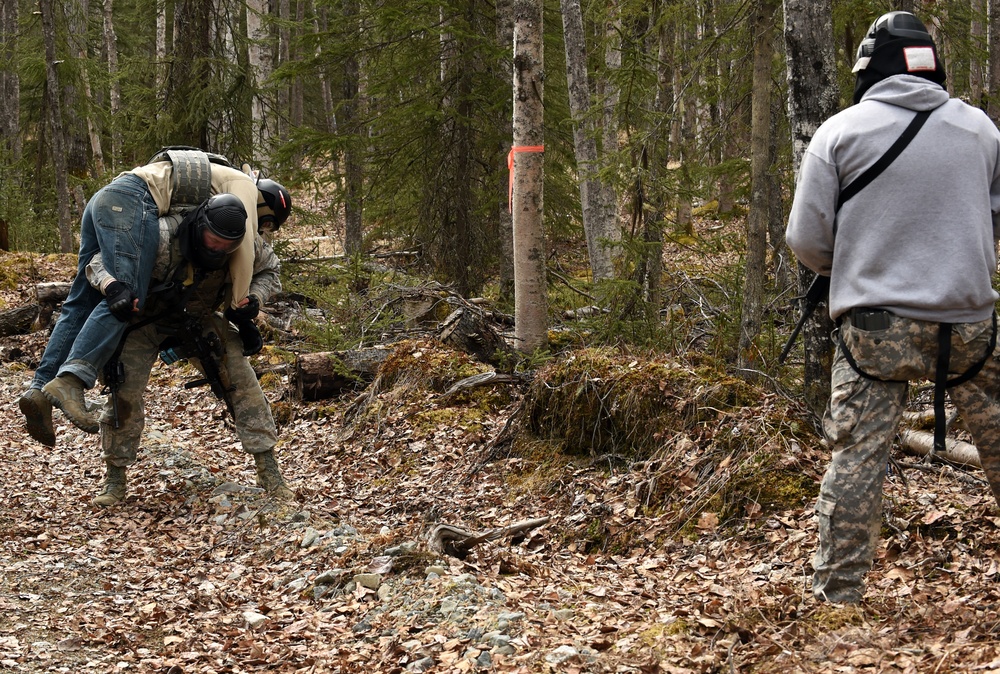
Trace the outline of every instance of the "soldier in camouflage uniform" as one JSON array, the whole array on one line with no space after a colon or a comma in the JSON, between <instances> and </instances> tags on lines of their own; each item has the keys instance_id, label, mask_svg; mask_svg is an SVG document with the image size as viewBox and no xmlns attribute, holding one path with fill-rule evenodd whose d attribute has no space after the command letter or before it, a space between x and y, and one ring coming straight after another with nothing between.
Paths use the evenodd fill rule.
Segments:
<instances>
[{"instance_id":1,"label":"soldier in camouflage uniform","mask_svg":"<svg viewBox=\"0 0 1000 674\"><path fill-rule=\"evenodd\" d=\"M201 235L195 233L197 212L180 221L179 215L160 218L160 244L154 268L152 288L168 286L158 292L151 291L147 305L135 320L140 324L147 317L163 316L158 320L128 332L120 357L126 375L117 392L119 428L115 428L112 401L107 402L101 418L101 436L103 456L107 469L105 484L93 503L100 506L112 505L124 499L126 492L126 468L135 462L144 425L143 395L153 365L164 346L164 334L177 327L179 300L188 315L201 318L206 332L213 331L219 336L224 348L220 366L222 382L230 393L236 431L244 450L255 458L258 484L276 498L287 499L294 496L282 477L274 455L277 434L270 408L251 366L244 355L244 344L239 332L231 323L229 303L232 286L228 267L221 264L210 270L193 263L185 242L202 241ZM281 288L279 276L280 262L270 246L261 235L256 235L253 271L248 293L256 303L262 304ZM95 258L87 272L94 282L99 282L103 273L101 259ZM225 316L217 312L224 306L228 308ZM222 194L212 200L228 197ZM200 367L196 359L191 362Z\"/></svg>"},{"instance_id":2,"label":"soldier in camouflage uniform","mask_svg":"<svg viewBox=\"0 0 1000 674\"><path fill-rule=\"evenodd\" d=\"M905 405L908 380L933 379L943 392L946 375L953 385L947 390L974 438L995 499L1000 503L1000 365L994 353L996 330L994 307L999 296L990 283L997 266L995 243L1000 235L1000 132L983 112L949 96L934 44L920 20L906 12L891 12L875 21L858 50L855 105L832 117L817 130L802 160L786 236L800 263L830 278L829 311L838 324L838 348L832 370L832 393L822 427L833 451L816 506L820 544L813 560L813 593L818 599L846 603L861 602L865 589L863 578L872 564L879 538L882 489L890 448ZM841 192L884 155L918 111L932 111L915 137L875 180L837 208Z\"/></svg>"}]
</instances>

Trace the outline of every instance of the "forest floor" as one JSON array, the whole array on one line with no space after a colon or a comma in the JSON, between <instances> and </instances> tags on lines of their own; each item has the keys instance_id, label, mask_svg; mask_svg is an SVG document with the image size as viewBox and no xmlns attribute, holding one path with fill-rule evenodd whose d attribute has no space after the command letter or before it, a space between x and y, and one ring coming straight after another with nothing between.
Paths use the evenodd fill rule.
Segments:
<instances>
[{"instance_id":1,"label":"forest floor","mask_svg":"<svg viewBox=\"0 0 1000 674\"><path fill-rule=\"evenodd\" d=\"M406 397L389 388L372 398L363 424L351 417L353 397L295 405L281 420L278 457L298 497L291 503L274 503L253 487L253 471L218 403L205 389L184 390L190 371L157 365L147 396L147 423L140 460L130 471L126 502L105 510L90 505L103 476L98 439L69 425L56 411L58 446L48 449L27 437L16 404L46 339L44 332L0 339L0 432L6 437L0 493L0 671L39 672L569 672L1000 672L1000 516L980 472L923 465L896 452L908 468L887 478L885 527L865 602L856 608L818 604L809 594L810 559L817 542L810 498L779 510L744 507L745 516L722 521L714 512L701 512L683 532L668 526L660 512L639 502L650 466L576 457L556 463L486 450L508 421L523 392L512 386L504 403L485 408L474 398L447 399L426 390ZM480 531L543 515L552 519L522 537L481 543L463 560L429 550L426 534L441 522ZM825 467L826 451L816 441L788 443L790 464L815 485ZM744 424L777 408L794 417L795 403L764 395L757 404L717 418L718 426ZM10 307L38 280L66 280L71 270L47 257L7 296ZM402 347L418 359L434 344L411 342ZM282 381L264 387L275 403L283 396ZM776 438L748 434L747 443L767 445ZM268 350L254 364L267 364Z\"/></svg>"}]
</instances>

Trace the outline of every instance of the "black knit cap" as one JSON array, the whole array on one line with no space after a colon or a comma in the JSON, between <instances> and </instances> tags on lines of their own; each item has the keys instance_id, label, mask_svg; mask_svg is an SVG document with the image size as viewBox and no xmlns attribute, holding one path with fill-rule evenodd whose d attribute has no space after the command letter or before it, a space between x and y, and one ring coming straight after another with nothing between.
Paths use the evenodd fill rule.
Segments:
<instances>
[{"instance_id":1,"label":"black knit cap","mask_svg":"<svg viewBox=\"0 0 1000 674\"><path fill-rule=\"evenodd\" d=\"M943 86L946 79L945 69L937 53L935 45L924 24L915 16L908 12L897 11L884 14L874 22L859 46L854 71L857 75L854 97L854 103L858 102L872 85L890 76L901 74L908 74L922 77Z\"/></svg>"},{"instance_id":2,"label":"black knit cap","mask_svg":"<svg viewBox=\"0 0 1000 674\"><path fill-rule=\"evenodd\" d=\"M228 240L239 240L245 236L247 213L241 200L233 194L224 193L212 196L205 204L205 215L208 229L218 237Z\"/></svg>"}]
</instances>

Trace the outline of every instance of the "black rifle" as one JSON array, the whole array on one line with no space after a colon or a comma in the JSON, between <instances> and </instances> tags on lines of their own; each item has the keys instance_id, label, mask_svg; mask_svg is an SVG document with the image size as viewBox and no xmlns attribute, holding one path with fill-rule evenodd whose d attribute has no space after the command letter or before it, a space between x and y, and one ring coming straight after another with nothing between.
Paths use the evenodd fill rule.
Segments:
<instances>
[{"instance_id":1,"label":"black rifle","mask_svg":"<svg viewBox=\"0 0 1000 674\"><path fill-rule=\"evenodd\" d=\"M202 319L185 312L180 315L179 327L158 326L158 331L168 336L160 355L162 361L169 365L178 360L197 358L203 377L183 384L185 389L208 385L215 396L224 402L231 416L235 419L235 413L231 396L232 388L225 385L221 373L221 359L226 350L219 335L213 331L205 331Z\"/></svg>"},{"instance_id":2,"label":"black rifle","mask_svg":"<svg viewBox=\"0 0 1000 674\"><path fill-rule=\"evenodd\" d=\"M210 386L213 394L225 403L230 414L235 418L234 406L230 394L232 389L226 387L222 379L220 361L224 353L224 346L218 334L213 331L206 332L201 319L184 311L170 314L170 325L157 325L158 332L167 336L161 348L160 358L166 364L171 364L179 360L197 358L201 366L202 378L185 383L184 388L189 389L205 385ZM125 370L120 358L126 339L131 331L166 318L161 314L130 325L124 333L114 354L104 367L104 382L111 399L114 429L120 428L118 401L119 386L125 381Z\"/></svg>"},{"instance_id":3,"label":"black rifle","mask_svg":"<svg viewBox=\"0 0 1000 674\"><path fill-rule=\"evenodd\" d=\"M813 280L804 297L804 302L801 316L785 345L779 357L779 364L783 364L790 352L799 334L805 323L814 312L818 305L828 300L830 284L830 276L816 275Z\"/></svg>"}]
</instances>

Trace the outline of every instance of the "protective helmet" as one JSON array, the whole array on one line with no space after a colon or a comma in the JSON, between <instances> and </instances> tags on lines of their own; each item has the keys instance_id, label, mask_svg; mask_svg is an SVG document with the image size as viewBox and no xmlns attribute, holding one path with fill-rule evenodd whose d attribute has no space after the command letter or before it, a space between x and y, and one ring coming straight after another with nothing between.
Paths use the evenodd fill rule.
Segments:
<instances>
[{"instance_id":1,"label":"protective helmet","mask_svg":"<svg viewBox=\"0 0 1000 674\"><path fill-rule=\"evenodd\" d=\"M274 214L258 215L258 223L270 223L271 231L277 231L286 220L290 213L292 204L289 192L280 184L270 179L262 178L255 183L265 203Z\"/></svg>"},{"instance_id":2,"label":"protective helmet","mask_svg":"<svg viewBox=\"0 0 1000 674\"><path fill-rule=\"evenodd\" d=\"M187 236L183 239L185 256L198 267L207 270L217 270L223 268L230 255L240 246L246 231L247 213L241 200L232 194L224 193L212 196L187 215L181 223L181 227L186 229Z\"/></svg>"},{"instance_id":3,"label":"protective helmet","mask_svg":"<svg viewBox=\"0 0 1000 674\"><path fill-rule=\"evenodd\" d=\"M247 213L241 200L233 194L223 193L211 196L205 204L205 224L212 233L223 239L231 241L241 241L245 235L246 227Z\"/></svg>"},{"instance_id":4,"label":"protective helmet","mask_svg":"<svg viewBox=\"0 0 1000 674\"><path fill-rule=\"evenodd\" d=\"M858 48L853 71L857 76L854 100L856 104L873 84L892 75L907 74L919 76L942 85L946 78L944 67L937 55L935 44L923 23L912 13L901 11L892 11L881 16L873 22Z\"/></svg>"}]
</instances>

